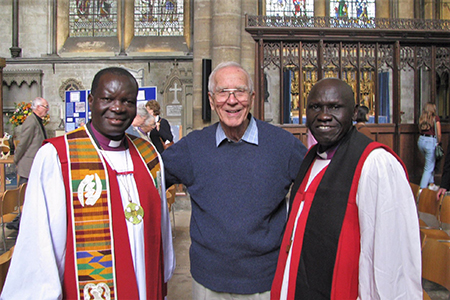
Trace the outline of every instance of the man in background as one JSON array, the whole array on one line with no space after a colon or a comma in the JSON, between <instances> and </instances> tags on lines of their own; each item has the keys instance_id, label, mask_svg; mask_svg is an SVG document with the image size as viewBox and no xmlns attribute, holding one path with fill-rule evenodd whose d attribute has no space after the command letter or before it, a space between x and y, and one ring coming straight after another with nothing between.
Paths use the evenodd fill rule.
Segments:
<instances>
[{"instance_id":1,"label":"man in background","mask_svg":"<svg viewBox=\"0 0 450 300\"><path fill-rule=\"evenodd\" d=\"M154 118L146 109L144 104L137 106L136 115L136 117L134 118L132 123L126 131L126 133L132 135L149 139L148 135L141 130L140 127L144 124L147 119L151 118L154 120ZM152 122L155 123L154 121Z\"/></svg>"},{"instance_id":2,"label":"man in background","mask_svg":"<svg viewBox=\"0 0 450 300\"><path fill-rule=\"evenodd\" d=\"M151 142L150 135L151 131L157 126L153 115L149 114L148 117L144 121L138 128L140 133L141 133L141 137L146 139Z\"/></svg>"},{"instance_id":3,"label":"man in background","mask_svg":"<svg viewBox=\"0 0 450 300\"><path fill-rule=\"evenodd\" d=\"M192 244L190 248L191 273L193 278L193 299L243 299L262 300L269 299L271 285L275 271L281 239L287 216L287 204L285 198L307 150L300 141L287 131L256 119L250 113L255 94L251 77L239 64L232 62L220 63L211 74L209 80L209 93L210 107L218 114L219 122L200 130L194 131L164 151L163 156L166 172L167 186L178 183L185 184L191 197L192 211L190 230Z\"/></svg>"},{"instance_id":4,"label":"man in background","mask_svg":"<svg viewBox=\"0 0 450 300\"><path fill-rule=\"evenodd\" d=\"M44 98L38 97L32 101L31 108L32 112L26 119L22 125L22 130L19 137L18 136L19 143L15 150L14 156L14 160L17 170L17 174L19 177L18 186L28 181L30 170L36 153L41 146L43 142L47 137L42 118L47 115L49 108L48 102Z\"/></svg>"}]
</instances>

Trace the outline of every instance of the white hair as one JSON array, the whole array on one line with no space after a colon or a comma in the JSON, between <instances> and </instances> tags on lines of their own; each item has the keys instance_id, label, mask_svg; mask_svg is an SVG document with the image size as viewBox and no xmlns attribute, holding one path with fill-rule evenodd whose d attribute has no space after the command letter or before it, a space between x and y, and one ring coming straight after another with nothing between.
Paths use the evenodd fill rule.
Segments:
<instances>
[{"instance_id":1,"label":"white hair","mask_svg":"<svg viewBox=\"0 0 450 300\"><path fill-rule=\"evenodd\" d=\"M220 70L224 68L231 67L236 67L243 71L246 75L248 80L247 85L249 91L247 92L252 93L253 91L253 83L252 79L250 75L241 65L236 62L230 61L226 61L228 62L223 62L216 66L214 70L211 73L209 77L208 89L210 93L214 93L215 91L215 84L216 86L215 77L216 73Z\"/></svg>"},{"instance_id":2,"label":"white hair","mask_svg":"<svg viewBox=\"0 0 450 300\"><path fill-rule=\"evenodd\" d=\"M149 113L145 107L145 104L142 104L138 106L136 111L136 115L137 115L143 118L144 119L146 119L148 117Z\"/></svg>"},{"instance_id":3,"label":"white hair","mask_svg":"<svg viewBox=\"0 0 450 300\"><path fill-rule=\"evenodd\" d=\"M149 126L152 121L155 121L155 117L151 114L148 113L147 119L146 117L143 123L143 125L148 126Z\"/></svg>"},{"instance_id":4,"label":"white hair","mask_svg":"<svg viewBox=\"0 0 450 300\"><path fill-rule=\"evenodd\" d=\"M44 98L40 97L36 97L36 98L32 100L31 107L32 110L38 109L37 108L40 104L41 106L43 102L46 101Z\"/></svg>"}]
</instances>

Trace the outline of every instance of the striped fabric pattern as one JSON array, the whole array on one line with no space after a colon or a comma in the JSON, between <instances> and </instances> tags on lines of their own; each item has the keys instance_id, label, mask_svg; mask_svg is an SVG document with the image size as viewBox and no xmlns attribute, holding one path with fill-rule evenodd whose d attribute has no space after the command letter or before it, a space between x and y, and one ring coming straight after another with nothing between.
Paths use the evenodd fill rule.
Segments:
<instances>
[{"instance_id":1,"label":"striped fabric pattern","mask_svg":"<svg viewBox=\"0 0 450 300\"><path fill-rule=\"evenodd\" d=\"M95 147L84 129L80 129L68 134L67 139L68 144L70 173L72 186L73 224L74 231L77 275L80 295L83 295L84 288L87 284L103 282L108 285L111 295L111 299L115 299L115 285L114 281L115 277L113 250L113 236L111 220L112 216L109 207L109 203L107 187L108 178L107 177L106 169ZM93 175L97 174L101 181L102 189L99 199L93 205L81 204L79 200L78 189L79 185L87 175ZM94 184L93 189L99 188Z\"/></svg>"},{"instance_id":2,"label":"striped fabric pattern","mask_svg":"<svg viewBox=\"0 0 450 300\"><path fill-rule=\"evenodd\" d=\"M139 138L132 136L128 136L133 139L133 143L136 147L138 151L142 156L150 172L154 182L155 186L161 194L160 187L160 183L158 179L160 175L161 168L156 150L156 148L151 148L147 146L145 139Z\"/></svg>"}]
</instances>

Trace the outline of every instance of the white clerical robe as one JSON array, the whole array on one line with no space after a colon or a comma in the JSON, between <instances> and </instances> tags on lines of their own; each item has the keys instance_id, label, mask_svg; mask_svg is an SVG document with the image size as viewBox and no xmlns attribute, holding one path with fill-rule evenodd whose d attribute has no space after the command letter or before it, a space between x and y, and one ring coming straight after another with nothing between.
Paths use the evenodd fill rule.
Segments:
<instances>
[{"instance_id":1,"label":"white clerical robe","mask_svg":"<svg viewBox=\"0 0 450 300\"><path fill-rule=\"evenodd\" d=\"M375 149L368 156L363 166L357 192L356 199L360 227L361 247L359 262L359 277L358 300L396 299L422 300L420 239L418 217L413 195L402 166L395 157L383 149ZM329 164L331 160L322 160L316 159L312 166L311 174L306 189L320 171ZM286 300L291 255L291 251L288 255L282 286L280 300ZM294 231L303 206L301 204L294 226Z\"/></svg>"},{"instance_id":2,"label":"white clerical robe","mask_svg":"<svg viewBox=\"0 0 450 300\"><path fill-rule=\"evenodd\" d=\"M6 281L0 299L47 299L51 300L62 299L62 282L64 275L67 224L66 226L66 197L61 168L56 150L50 143L41 147L34 160L28 183L20 226L20 231ZM145 255L143 222L137 225L127 222L129 241L137 282L140 299L146 299L145 268ZM164 281L168 281L172 275L175 265L175 260L172 242L170 219L164 191L161 195L161 215L162 239L164 251ZM124 151L101 151L111 167L119 172L131 171L133 166L129 150ZM139 203L139 198L133 173L126 175L118 175L118 182L124 208L128 205L128 192L135 203ZM164 168L161 157L159 156L162 173L161 187L165 191Z\"/></svg>"}]
</instances>

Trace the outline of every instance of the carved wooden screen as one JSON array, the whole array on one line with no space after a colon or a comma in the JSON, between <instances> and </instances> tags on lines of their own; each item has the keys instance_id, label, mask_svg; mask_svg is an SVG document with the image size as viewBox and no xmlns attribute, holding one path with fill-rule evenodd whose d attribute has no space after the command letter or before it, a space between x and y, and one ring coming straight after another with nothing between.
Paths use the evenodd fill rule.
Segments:
<instances>
[{"instance_id":1,"label":"carved wooden screen","mask_svg":"<svg viewBox=\"0 0 450 300\"><path fill-rule=\"evenodd\" d=\"M445 121L449 119L450 113L449 77L450 69L450 20L390 19L369 19L372 27L368 28L357 19L348 18L308 17L297 18L285 17L247 16L246 29L257 42L257 66L256 71L257 91L265 102L255 104L255 115L277 124L304 124L306 98L313 84L324 77L338 77L344 80L353 88L356 102L369 108L371 123L410 124L417 123L421 108L428 101L436 103L440 117Z\"/></svg>"},{"instance_id":2,"label":"carved wooden screen","mask_svg":"<svg viewBox=\"0 0 450 300\"><path fill-rule=\"evenodd\" d=\"M321 78L330 77L339 77L348 83L352 88L355 94L355 102L368 107L371 116L370 123L392 123L392 77L394 48L392 44L364 43L327 43L320 41L315 43L271 42L264 44L264 62L263 67L265 81L265 100L264 107L265 119L274 123L282 123L303 124L305 120L305 113L306 99L312 86ZM384 92L377 95L376 90L377 79Z\"/></svg>"}]
</instances>

